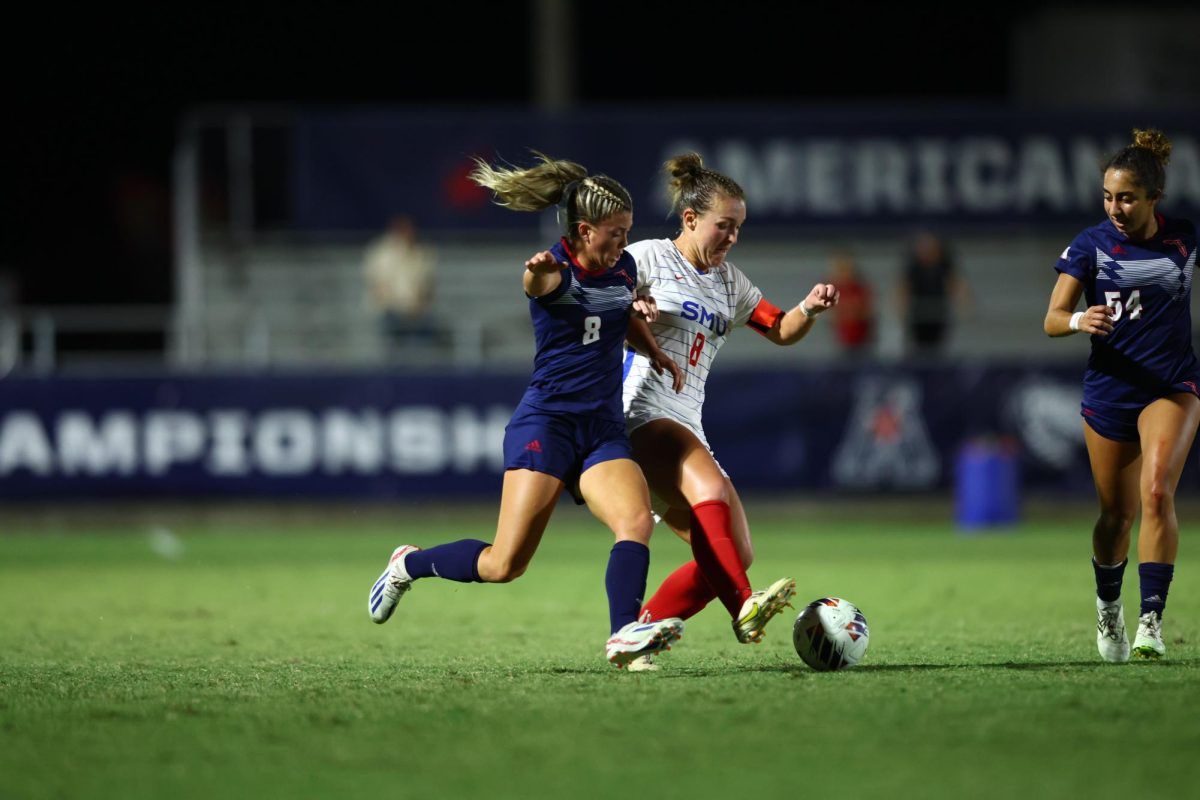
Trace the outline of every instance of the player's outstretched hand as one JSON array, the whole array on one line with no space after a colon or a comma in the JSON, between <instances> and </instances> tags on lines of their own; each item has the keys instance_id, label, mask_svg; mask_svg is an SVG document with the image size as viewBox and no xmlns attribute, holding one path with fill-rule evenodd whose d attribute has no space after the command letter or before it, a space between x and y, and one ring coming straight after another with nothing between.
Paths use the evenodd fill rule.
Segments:
<instances>
[{"instance_id":1,"label":"player's outstretched hand","mask_svg":"<svg viewBox=\"0 0 1200 800\"><path fill-rule=\"evenodd\" d=\"M807 309L810 315L819 314L837 304L840 294L833 284L823 283L817 283L803 302L803 306Z\"/></svg>"},{"instance_id":2,"label":"player's outstretched hand","mask_svg":"<svg viewBox=\"0 0 1200 800\"><path fill-rule=\"evenodd\" d=\"M1084 333L1105 336L1113 331L1113 309L1106 305L1095 305L1085 310L1080 320L1078 330Z\"/></svg>"},{"instance_id":3,"label":"player's outstretched hand","mask_svg":"<svg viewBox=\"0 0 1200 800\"><path fill-rule=\"evenodd\" d=\"M649 357L649 361L650 365L657 375L663 375L664 371L671 373L672 383L672 387L675 393L679 393L685 385L685 376L682 370L669 355L660 350L656 355Z\"/></svg>"},{"instance_id":4,"label":"player's outstretched hand","mask_svg":"<svg viewBox=\"0 0 1200 800\"><path fill-rule=\"evenodd\" d=\"M636 296L632 304L634 311L640 314L646 321L651 323L657 320L658 315L658 311L656 302L652 296L648 294Z\"/></svg>"},{"instance_id":5,"label":"player's outstretched hand","mask_svg":"<svg viewBox=\"0 0 1200 800\"><path fill-rule=\"evenodd\" d=\"M536 254L525 262L525 268L530 272L536 275L544 275L557 272L564 268L566 265L556 260L550 251L543 251Z\"/></svg>"}]
</instances>

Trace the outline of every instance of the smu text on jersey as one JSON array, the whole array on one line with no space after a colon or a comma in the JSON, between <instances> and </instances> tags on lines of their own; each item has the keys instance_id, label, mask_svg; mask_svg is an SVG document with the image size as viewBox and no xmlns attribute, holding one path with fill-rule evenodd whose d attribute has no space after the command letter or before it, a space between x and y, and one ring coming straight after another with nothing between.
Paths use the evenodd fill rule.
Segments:
<instances>
[{"instance_id":1,"label":"smu text on jersey","mask_svg":"<svg viewBox=\"0 0 1200 800\"><path fill-rule=\"evenodd\" d=\"M685 320L694 321L714 332L720 336L724 336L729 328L729 320L718 313L711 312L701 304L695 301L689 300L681 304L680 317Z\"/></svg>"}]
</instances>

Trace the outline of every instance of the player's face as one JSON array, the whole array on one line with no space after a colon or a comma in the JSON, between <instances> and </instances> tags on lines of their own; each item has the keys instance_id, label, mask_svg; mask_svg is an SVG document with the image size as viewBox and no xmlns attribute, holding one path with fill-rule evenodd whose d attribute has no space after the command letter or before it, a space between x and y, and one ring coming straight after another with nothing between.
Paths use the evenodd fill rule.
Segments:
<instances>
[{"instance_id":1,"label":"player's face","mask_svg":"<svg viewBox=\"0 0 1200 800\"><path fill-rule=\"evenodd\" d=\"M1127 170L1110 169L1105 172L1103 183L1103 192L1105 212L1119 232L1132 239L1143 240L1150 237L1154 223L1154 208L1158 198L1148 198L1146 190L1135 182L1134 175Z\"/></svg>"},{"instance_id":2,"label":"player's face","mask_svg":"<svg viewBox=\"0 0 1200 800\"><path fill-rule=\"evenodd\" d=\"M705 267L715 267L723 263L729 251L736 242L746 218L746 206L743 200L722 195L705 214L699 216L690 221L685 220L685 228L689 233L698 256Z\"/></svg>"},{"instance_id":3,"label":"player's face","mask_svg":"<svg viewBox=\"0 0 1200 800\"><path fill-rule=\"evenodd\" d=\"M580 229L583 246L578 256L580 263L587 268L594 270L609 269L616 265L626 248L633 221L632 212L622 211L611 215L598 224L582 223Z\"/></svg>"}]
</instances>

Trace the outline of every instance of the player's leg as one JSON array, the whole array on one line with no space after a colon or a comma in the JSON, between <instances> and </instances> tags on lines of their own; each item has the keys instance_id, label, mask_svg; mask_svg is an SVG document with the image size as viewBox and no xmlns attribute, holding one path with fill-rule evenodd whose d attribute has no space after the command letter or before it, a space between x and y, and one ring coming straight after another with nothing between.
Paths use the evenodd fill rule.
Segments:
<instances>
[{"instance_id":1,"label":"player's leg","mask_svg":"<svg viewBox=\"0 0 1200 800\"><path fill-rule=\"evenodd\" d=\"M1135 442L1105 437L1085 421L1084 432L1094 483L1100 506L1100 512L1093 529L1093 567L1096 584L1097 648L1103 659L1112 662L1123 662L1128 659L1130 647L1126 632L1120 595L1130 542L1130 533L1139 503L1138 483L1141 461L1140 446ZM1124 435L1120 430L1104 428L1111 435Z\"/></svg>"},{"instance_id":2,"label":"player's leg","mask_svg":"<svg viewBox=\"0 0 1200 800\"><path fill-rule=\"evenodd\" d=\"M479 554L476 568L480 581L492 583L510 582L524 574L541 540L563 488L563 481L552 475L525 469L513 469L506 472L496 535L492 545L483 548Z\"/></svg>"},{"instance_id":3,"label":"player's leg","mask_svg":"<svg viewBox=\"0 0 1200 800\"><path fill-rule=\"evenodd\" d=\"M511 581L523 574L537 548L564 483L554 476L529 470L513 469L505 472L497 532L492 544L473 539L463 539L422 550L411 545L403 545L395 549L386 568L372 588L369 600L369 612L373 622L382 623L389 619L399 601L417 579L433 577L459 582L503 583Z\"/></svg>"},{"instance_id":4,"label":"player's leg","mask_svg":"<svg viewBox=\"0 0 1200 800\"><path fill-rule=\"evenodd\" d=\"M649 493L641 471L631 458L621 457L588 464L579 481L580 493L594 515L613 531L616 541L611 551L605 578L610 614L610 637L606 645L606 657L620 668L634 660L666 649L682 635L683 623L679 618L662 619L644 623L638 622L638 615L645 592L649 561L648 543L653 529ZM621 444L628 455L628 445L623 440Z\"/></svg>"},{"instance_id":5,"label":"player's leg","mask_svg":"<svg viewBox=\"0 0 1200 800\"><path fill-rule=\"evenodd\" d=\"M731 515L731 522L733 537L742 565L748 571L754 560L754 553L749 524L740 496L730 480L726 475L727 488Z\"/></svg>"},{"instance_id":6,"label":"player's leg","mask_svg":"<svg viewBox=\"0 0 1200 800\"><path fill-rule=\"evenodd\" d=\"M686 620L698 613L717 597L717 593L705 578L698 563L693 558L671 572L641 609L641 619L652 620L675 617ZM662 513L662 519L690 548L691 538L691 510L673 507Z\"/></svg>"},{"instance_id":7,"label":"player's leg","mask_svg":"<svg viewBox=\"0 0 1200 800\"><path fill-rule=\"evenodd\" d=\"M764 589L754 591L740 610L739 616L734 622L735 633L741 642L756 642L761 640L766 624L786 607L790 607L790 602L795 594L795 581L788 576L776 580ZM738 552L747 571L754 560L754 554L749 525L740 497L727 476L733 535Z\"/></svg>"},{"instance_id":8,"label":"player's leg","mask_svg":"<svg viewBox=\"0 0 1200 800\"><path fill-rule=\"evenodd\" d=\"M733 539L732 523L727 480L707 449L694 433L674 420L656 419L637 428L630 436L636 458L652 490L672 506L690 509L690 542L694 557L708 581L733 617L752 592Z\"/></svg>"},{"instance_id":9,"label":"player's leg","mask_svg":"<svg viewBox=\"0 0 1200 800\"><path fill-rule=\"evenodd\" d=\"M400 599L417 579L435 577L461 582L508 582L522 574L537 547L564 483L563 477L577 460L571 425L554 416L519 409L505 430L504 444L505 471L499 520L493 544L475 539L465 539L422 550L407 544L396 548L384 572L372 587L369 599L369 612L373 622L382 623L390 617Z\"/></svg>"},{"instance_id":10,"label":"player's leg","mask_svg":"<svg viewBox=\"0 0 1200 800\"><path fill-rule=\"evenodd\" d=\"M742 643L761 641L765 624L786 605L794 593L794 582L789 578L780 579L761 592L752 592L746 573L746 558L751 556L748 522L736 491L703 442L692 431L672 420L658 419L637 428L631 436L635 454L654 492L674 506L690 508L690 541L696 567L686 565L672 575L648 605L652 613L667 613L671 610L699 610L703 587L695 577L700 574L731 615L735 634Z\"/></svg>"},{"instance_id":11,"label":"player's leg","mask_svg":"<svg viewBox=\"0 0 1200 800\"><path fill-rule=\"evenodd\" d=\"M649 541L653 526L648 491L638 467L630 458L620 458L591 465L580 477L579 490L592 514L612 531L615 538L606 575L606 586L609 599L611 633L637 619L649 564Z\"/></svg>"},{"instance_id":12,"label":"player's leg","mask_svg":"<svg viewBox=\"0 0 1200 800\"><path fill-rule=\"evenodd\" d=\"M1142 466L1140 476L1142 515L1138 538L1139 571L1141 598L1138 632L1133 645L1133 654L1143 658L1159 658L1166 653L1161 634L1161 624L1177 554L1179 533L1174 500L1176 488L1200 421L1200 399L1190 394L1177 394L1156 400L1144 409L1138 420L1142 451Z\"/></svg>"},{"instance_id":13,"label":"player's leg","mask_svg":"<svg viewBox=\"0 0 1200 800\"><path fill-rule=\"evenodd\" d=\"M461 581L500 583L512 581L523 574L539 544L566 479L578 457L571 424L556 416L519 410L506 428L503 445L505 470L499 518L492 545L476 540L466 540L407 555L404 559L412 579L435 576Z\"/></svg>"},{"instance_id":14,"label":"player's leg","mask_svg":"<svg viewBox=\"0 0 1200 800\"><path fill-rule=\"evenodd\" d=\"M686 620L698 613L718 596L704 576L696 560L690 560L671 573L660 586L653 596L643 607L643 614L652 619L676 617ZM753 550L749 532L749 526L742 503L733 485L726 476L729 493L732 529L735 545L742 564L747 570L753 561ZM662 519L675 534L690 546L691 540L691 510L687 508L671 507L662 514Z\"/></svg>"}]
</instances>

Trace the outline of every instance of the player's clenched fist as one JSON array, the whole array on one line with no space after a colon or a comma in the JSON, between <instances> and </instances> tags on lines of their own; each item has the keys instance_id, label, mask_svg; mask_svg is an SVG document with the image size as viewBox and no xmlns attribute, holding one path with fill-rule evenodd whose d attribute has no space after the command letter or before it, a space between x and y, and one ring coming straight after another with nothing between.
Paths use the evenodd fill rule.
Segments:
<instances>
[{"instance_id":1,"label":"player's clenched fist","mask_svg":"<svg viewBox=\"0 0 1200 800\"><path fill-rule=\"evenodd\" d=\"M840 295L835 285L826 283L817 283L803 302L802 307L808 317L822 312L837 304Z\"/></svg>"},{"instance_id":2,"label":"player's clenched fist","mask_svg":"<svg viewBox=\"0 0 1200 800\"><path fill-rule=\"evenodd\" d=\"M1073 319L1071 326L1073 330L1090 334L1105 336L1113 331L1113 323L1114 311L1112 307L1105 305L1095 305L1083 311L1077 321Z\"/></svg>"}]
</instances>

